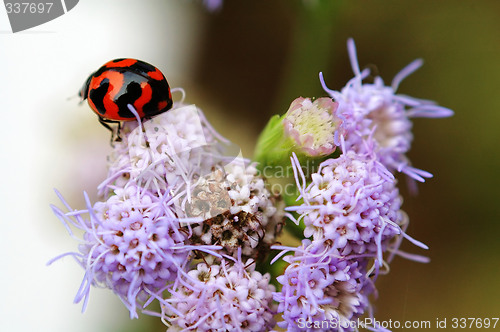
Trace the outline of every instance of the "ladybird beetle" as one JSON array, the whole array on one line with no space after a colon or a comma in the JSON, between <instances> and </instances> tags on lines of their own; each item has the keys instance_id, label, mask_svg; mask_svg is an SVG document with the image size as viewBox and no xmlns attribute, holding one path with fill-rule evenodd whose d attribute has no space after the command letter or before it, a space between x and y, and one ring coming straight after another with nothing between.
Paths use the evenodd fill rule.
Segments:
<instances>
[{"instance_id":1,"label":"ladybird beetle","mask_svg":"<svg viewBox=\"0 0 500 332\"><path fill-rule=\"evenodd\" d=\"M113 133L112 138L113 142L114 133L108 123L117 123L118 127L116 135L116 141L121 141L120 135L121 121L132 121L137 118L130 110L128 104L133 107L141 119L149 118L169 110L172 106L172 97L169 85L166 79L159 69L145 62L134 59L125 58L109 61L95 72L89 76L79 93L82 100L87 99L90 107L98 116L101 123Z\"/></svg>"}]
</instances>

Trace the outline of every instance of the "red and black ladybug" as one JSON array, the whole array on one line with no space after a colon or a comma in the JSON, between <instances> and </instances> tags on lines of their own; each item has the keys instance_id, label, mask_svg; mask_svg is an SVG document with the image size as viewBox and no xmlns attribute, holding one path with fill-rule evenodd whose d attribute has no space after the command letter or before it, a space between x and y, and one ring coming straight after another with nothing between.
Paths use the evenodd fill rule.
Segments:
<instances>
[{"instance_id":1,"label":"red and black ladybug","mask_svg":"<svg viewBox=\"0 0 500 332\"><path fill-rule=\"evenodd\" d=\"M79 93L82 100L88 99L89 106L98 116L101 123L113 132L108 123L118 123L118 127L116 140L120 141L120 127L121 121L132 121L137 118L130 110L128 105L132 106L141 118L149 118L169 110L172 106L172 97L169 85L166 79L159 69L145 62L134 59L125 58L112 60L106 63L89 77Z\"/></svg>"}]
</instances>

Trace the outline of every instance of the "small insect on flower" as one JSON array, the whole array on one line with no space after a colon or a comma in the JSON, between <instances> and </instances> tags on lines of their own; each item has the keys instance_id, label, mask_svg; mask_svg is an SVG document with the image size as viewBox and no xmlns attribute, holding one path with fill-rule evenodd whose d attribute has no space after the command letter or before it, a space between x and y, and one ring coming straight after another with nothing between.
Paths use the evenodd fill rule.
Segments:
<instances>
[{"instance_id":1,"label":"small insect on flower","mask_svg":"<svg viewBox=\"0 0 500 332\"><path fill-rule=\"evenodd\" d=\"M173 102L169 85L165 77L159 69L145 62L134 59L116 59L106 63L94 73L89 76L79 93L82 101L87 99L90 107L99 116L99 122L108 129L112 131L112 140L121 141L120 133L121 121L131 121L136 119L136 115L130 110L130 105L134 108L141 119L149 118L167 111L172 107ZM118 123L116 134L108 123Z\"/></svg>"}]
</instances>

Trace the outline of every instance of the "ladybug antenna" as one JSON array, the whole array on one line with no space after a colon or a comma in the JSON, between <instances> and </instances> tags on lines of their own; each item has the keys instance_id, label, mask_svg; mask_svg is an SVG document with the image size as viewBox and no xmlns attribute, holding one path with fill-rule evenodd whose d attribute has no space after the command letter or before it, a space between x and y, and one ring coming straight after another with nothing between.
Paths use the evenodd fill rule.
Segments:
<instances>
[{"instance_id":1,"label":"ladybug antenna","mask_svg":"<svg viewBox=\"0 0 500 332\"><path fill-rule=\"evenodd\" d=\"M178 101L182 104L184 102L186 95L185 90L182 88L180 87L176 87L178 88L173 88L171 89L171 93L178 92L180 92L182 96L180 101Z\"/></svg>"},{"instance_id":2,"label":"ladybug antenna","mask_svg":"<svg viewBox=\"0 0 500 332\"><path fill-rule=\"evenodd\" d=\"M67 101L77 98L81 98L80 97L79 93L76 94L66 98ZM82 99L79 103L80 106L82 104L84 100Z\"/></svg>"}]
</instances>

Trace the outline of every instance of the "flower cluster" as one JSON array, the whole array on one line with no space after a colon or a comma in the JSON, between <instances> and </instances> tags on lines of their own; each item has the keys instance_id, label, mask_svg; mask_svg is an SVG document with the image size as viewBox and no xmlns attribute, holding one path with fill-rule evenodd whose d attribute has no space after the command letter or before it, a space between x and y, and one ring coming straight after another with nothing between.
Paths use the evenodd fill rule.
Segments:
<instances>
[{"instance_id":1,"label":"flower cluster","mask_svg":"<svg viewBox=\"0 0 500 332\"><path fill-rule=\"evenodd\" d=\"M355 76L340 92L325 89L338 105L337 115L342 121L335 131L340 137L341 155L329 155L309 177L304 173L297 155L293 155L291 159L300 201L298 205L287 207L290 219L304 225L302 246L298 248L279 246L273 247L282 250L280 256L293 252L283 258L288 265L283 274L277 279L283 288L273 296L279 304L278 312L282 313L283 321L278 324L289 331L299 331L298 321L316 322L335 321L339 326L334 330L343 331L354 330L349 322L364 314L369 306L369 296L375 292L374 282L379 273L388 271L388 264L394 255L398 254L419 261L426 261L426 258L403 253L398 249L403 237L425 250L426 246L405 233L408 223L408 215L401 209L402 201L393 172L400 171L419 181L432 175L424 171L411 167L405 154L410 148L412 138L410 118L416 116L439 117L450 116L453 112L430 102L394 94L400 81L420 66L420 61L414 62L397 75L391 88L384 86L382 80L377 77L374 84L363 84L362 80L369 74L368 70L360 71L357 63L353 41L349 40L348 45ZM322 76L320 81L325 86Z\"/></svg>"},{"instance_id":2,"label":"flower cluster","mask_svg":"<svg viewBox=\"0 0 500 332\"><path fill-rule=\"evenodd\" d=\"M320 79L324 89L339 105L339 114L345 120L343 124L346 148L361 153L374 149L380 162L390 170L404 173L416 180L424 182L426 178L433 177L430 173L413 167L405 154L409 151L413 139L411 118L420 117L436 118L452 116L453 112L447 108L437 105L431 101L395 94L402 80L419 68L422 64L422 60L418 59L411 63L396 75L393 80L391 86L385 86L382 78L376 76L373 83L363 83L363 80L371 74L369 69L360 70L356 55L356 51L353 39L348 39L348 49L352 67L355 75L341 91L336 91L328 89L320 73Z\"/></svg>"},{"instance_id":3,"label":"flower cluster","mask_svg":"<svg viewBox=\"0 0 500 332\"><path fill-rule=\"evenodd\" d=\"M195 211L194 215L204 215L203 222L192 224L193 234L191 241L196 243L221 245L226 253L234 255L240 247L245 258L266 257L270 247L275 241L276 236L281 227L283 212L283 206L279 197L271 194L266 187L265 181L257 174L257 170L253 164L246 167L237 163L232 163L225 167L227 175L220 169L214 171L212 175L194 189L193 194L192 204L186 204L186 212ZM217 208L217 212L208 210ZM208 211L211 215L206 215Z\"/></svg>"},{"instance_id":4,"label":"flower cluster","mask_svg":"<svg viewBox=\"0 0 500 332\"><path fill-rule=\"evenodd\" d=\"M187 258L190 250L185 246L186 234L180 230L180 223L171 210L172 199L168 195L161 197L154 195L135 185L131 185L124 188L117 188L107 200L91 206L87 196L87 209L82 211L72 211L65 213L53 205L54 212L67 226L72 225L84 231L83 240L79 247L79 253L71 253L85 270L84 280L74 302L85 299L85 309L91 285L99 285L112 289L120 298L130 312L132 317L136 317L136 306L164 287L165 283L173 281L176 277L178 268ZM68 210L69 206L59 194Z\"/></svg>"},{"instance_id":5,"label":"flower cluster","mask_svg":"<svg viewBox=\"0 0 500 332\"><path fill-rule=\"evenodd\" d=\"M339 326L349 326L349 321L361 316L369 305L368 296L373 290L371 279L365 277L365 268L363 260L347 259L334 250L322 250L318 247L311 244L310 240L303 240L302 247L294 249L295 255L283 258L289 265L283 274L276 279L282 286L281 292L275 293L275 299L279 304L278 311L283 313L283 321L278 323L280 327L285 328L289 331L303 331L296 324L301 321L316 322L328 321L337 322Z\"/></svg>"},{"instance_id":6,"label":"flower cluster","mask_svg":"<svg viewBox=\"0 0 500 332\"><path fill-rule=\"evenodd\" d=\"M318 322L327 320L345 324L345 331L349 330L348 322L362 315L369 305L368 298L374 290L372 277L377 277L380 268L388 266L383 256L386 251L397 252L401 236L405 236L424 248L428 248L404 233L408 220L406 214L400 209L402 201L392 174L375 158L375 154L360 155L352 151L347 151L337 158L328 159L320 164L318 171L311 175L311 180L308 184L296 155L292 161L302 204L286 208L300 215L298 220L290 216L297 223L302 220L305 226L304 237L311 239L304 240L302 246L296 249L281 247L285 252L293 250L295 255L284 257L289 264L284 273L278 280L283 286L281 292L275 293L275 300L280 303L279 310L283 314L282 326L294 331L296 327L295 322L299 319ZM346 151L344 144L341 150Z\"/></svg>"},{"instance_id":7,"label":"flower cluster","mask_svg":"<svg viewBox=\"0 0 500 332\"><path fill-rule=\"evenodd\" d=\"M401 231L400 226L407 222L407 215L400 209L402 201L392 174L388 172L386 168L375 159L359 155L351 150L335 159L329 159L322 163L317 172L312 174L310 184L300 192L304 203L287 209L291 211L295 211L300 214L305 226L304 234L307 238L312 237L314 244L320 247L335 248L341 255L360 254L365 254L381 256L391 239ZM294 158L293 163L296 172L302 172L298 160Z\"/></svg>"},{"instance_id":8,"label":"flower cluster","mask_svg":"<svg viewBox=\"0 0 500 332\"><path fill-rule=\"evenodd\" d=\"M285 115L273 116L258 139L254 163L242 157L239 148L217 133L197 107L176 101L172 109L149 119L141 119L131 104L127 106L138 120L125 123L121 129L122 141L114 143L108 162L108 176L97 189L99 199L93 205L85 192L86 210L75 210L57 193L67 211L51 206L72 237L75 228L82 234L77 252L66 253L53 260L70 255L83 267L85 274L74 302L83 301L86 308L91 286L110 288L121 300L134 318L139 310L152 314L147 308L152 301L158 301L161 308L160 316L170 331L270 331L277 325L288 331L303 331L298 322L336 322L335 331L353 331L352 320L370 314L370 297L376 294L375 281L379 274L388 272L388 265L395 254L425 263L426 258L401 252L398 247L404 238L423 249L428 247L405 233L409 222L407 214L401 209L403 201L397 186L396 171L422 182L432 174L412 167L406 155L413 141L411 117L443 117L452 115L452 111L428 101L396 94L399 83L422 64L420 59L409 65L395 77L391 86L385 86L381 78L376 77L373 84L363 83L370 70L359 70L353 40L348 40L348 47L355 76L341 91L329 90L320 74L321 83L330 97L294 99ZM293 185L292 192L284 191L285 199L269 190L267 181L258 171L269 166L284 175L283 168L291 164L294 178L287 175L280 184ZM276 245L285 215L297 225L289 229L300 234L301 246ZM266 259L270 249L281 250L271 262L283 258L285 268L271 266ZM219 6L222 1L204 1L209 6ZM272 283L274 276L280 286L277 290ZM314 325L308 331L325 330ZM313 167L304 171L304 162ZM283 318L276 323L277 313Z\"/></svg>"},{"instance_id":9,"label":"flower cluster","mask_svg":"<svg viewBox=\"0 0 500 332\"><path fill-rule=\"evenodd\" d=\"M145 188L161 194L168 191L173 195L176 216L194 220L186 226L191 244L221 245L227 254L235 254L237 247L242 247L244 258L265 256L265 252L273 243L276 236L275 232L282 220L283 214L279 197L270 193L263 178L258 175L255 166L238 155L239 151L212 128L199 109L193 106L176 105L174 109L145 122L142 131L137 127L120 142L115 145L115 152L110 160L110 171L109 178L114 184L133 179ZM100 188L110 188L108 184Z\"/></svg>"},{"instance_id":10,"label":"flower cluster","mask_svg":"<svg viewBox=\"0 0 500 332\"><path fill-rule=\"evenodd\" d=\"M85 309L91 285L106 287L114 291L130 311L131 317L137 317L137 308L144 307L156 300L177 313L181 303L174 285L180 285L200 258L213 263L209 268L215 271L222 265L221 273L236 270L242 284L247 275L247 286L255 298L254 309L248 304L232 310L235 318L253 313L259 317L247 321L249 325L261 324L260 319L272 315L272 311L255 304L266 300L259 297L264 290L266 299L272 297L268 278L246 267L242 271L242 259L264 259L280 230L284 213L280 198L270 193L263 178L257 172L254 165L238 155L239 151L211 127L201 111L194 106L177 103L172 109L149 120L126 123L121 132L123 140L114 144L109 160L109 177L98 187L101 200L92 205L86 195L87 210L73 210L58 193L68 212L53 206L54 213L64 222L72 235L71 226L83 231L83 238L78 252L71 253L85 270L85 277L74 301L84 300ZM262 280L254 285L253 281L258 275ZM224 324L225 318L221 316L220 324ZM218 316L211 319L217 322Z\"/></svg>"},{"instance_id":11,"label":"flower cluster","mask_svg":"<svg viewBox=\"0 0 500 332\"><path fill-rule=\"evenodd\" d=\"M162 314L172 325L167 331L189 330L208 331L268 331L274 327L275 323L273 316L275 312L275 305L271 302L275 288L270 282L270 274L263 275L255 269L255 262L250 260L245 263L239 258L235 261L222 259L219 264L213 264L199 263L196 268L181 276L172 286L170 304L175 307L175 311L169 306L163 306Z\"/></svg>"},{"instance_id":12,"label":"flower cluster","mask_svg":"<svg viewBox=\"0 0 500 332\"><path fill-rule=\"evenodd\" d=\"M185 105L176 103L172 109L141 124L142 128L135 122L127 122L122 130L123 138L122 142L115 142L112 152L108 159L109 165L108 179L99 188L101 193L105 195L111 184L118 186L124 186L132 179L150 190L163 191L174 187L180 191L193 184L195 178L210 174L213 165L224 161L223 151L224 145L229 142L217 133L210 125L201 111L193 105Z\"/></svg>"}]
</instances>

